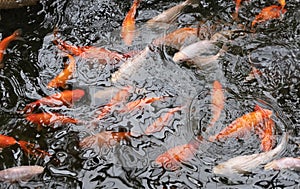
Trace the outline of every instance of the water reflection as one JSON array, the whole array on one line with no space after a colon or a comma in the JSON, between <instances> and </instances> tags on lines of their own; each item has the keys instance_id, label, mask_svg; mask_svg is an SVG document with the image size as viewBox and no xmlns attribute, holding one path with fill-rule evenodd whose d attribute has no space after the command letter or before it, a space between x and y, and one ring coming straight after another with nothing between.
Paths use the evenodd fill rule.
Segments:
<instances>
[{"instance_id":1,"label":"water reflection","mask_svg":"<svg viewBox=\"0 0 300 189\"><path fill-rule=\"evenodd\" d=\"M0 154L1 169L21 165L35 164L44 166L47 171L27 183L14 184L10 187L96 188L98 186L105 188L205 188L231 187L246 188L250 186L259 188L282 187L294 187L298 185L299 175L295 172L286 170L279 172L259 170L255 174L230 179L213 175L212 168L217 164L235 156L260 152L258 136L254 135L243 140L229 139L222 143L212 143L207 140L209 136L215 134L238 117L253 110L254 105L258 104L274 111L273 119L276 125L277 142L282 131L293 130L286 156L299 156L299 99L299 26L299 2L288 2L286 7L288 11L283 19L258 26L256 33L249 33L232 41L227 52L214 67L201 70L175 64L171 59L176 50L151 45L152 41L180 27L189 26L197 27L199 19L210 26L218 22L217 30L239 28L238 24L250 25L255 10L262 8L266 3L254 1L242 9L239 21L233 21L231 15L234 8L233 2L222 1L214 2L201 1L198 8L186 10L179 18L176 25L172 25L169 29L163 28L150 29L144 25L146 21L179 2L143 1L136 20L138 31L132 47L125 46L122 41L120 35L122 21L131 4L129 1L84 1L78 0L68 1L58 0L42 2L36 6L19 9L18 17L13 10L1 10L0 30L3 36L18 28L23 28L26 41L21 43L12 43L6 56L6 67L1 71L0 78L1 95L0 114L1 133L21 139L34 142L41 148L54 155L49 159L41 159L28 157L16 146L4 149ZM54 27L59 27L61 37L72 45L104 47L124 54L133 50L142 51L147 48L147 54L136 60L137 66L120 79L111 82L112 75L121 66L99 65L97 61L76 57L77 69L74 77L68 83L70 88L83 88L87 95L71 108L55 109L44 106L42 111L59 111L83 120L85 124L75 125L71 124L53 128L45 127L40 131L36 130L37 126L27 122L25 118L15 112L31 102L61 90L47 88L47 83L64 68L64 54L52 43ZM94 98L94 93L113 87L121 88L128 85L133 86L132 93L128 100L133 101L143 97L170 96L167 100L156 102L140 110L121 114L115 108L104 120L94 121L97 111L109 101L108 97L98 100ZM191 158L182 162L177 170L173 171L159 165L154 161L159 155L176 146L186 144L195 139L200 147ZM78 144L84 138L98 133L103 130L118 131L134 131L136 134L117 143L113 146L104 148L100 147L81 149ZM226 97L224 110L212 130L207 128L211 117L211 83L217 79L222 83ZM173 121L159 132L146 136L142 132L163 113L176 106L185 106L184 111L174 114ZM260 70L263 74L250 81L244 81L253 66ZM195 135L201 135L204 139L198 140ZM1 187L9 186L1 183Z\"/></svg>"}]
</instances>

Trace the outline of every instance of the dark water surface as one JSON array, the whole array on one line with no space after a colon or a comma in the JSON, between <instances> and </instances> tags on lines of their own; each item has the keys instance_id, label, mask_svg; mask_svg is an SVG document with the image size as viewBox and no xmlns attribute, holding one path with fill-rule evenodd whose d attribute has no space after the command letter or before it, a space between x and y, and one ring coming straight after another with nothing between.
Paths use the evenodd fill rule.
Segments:
<instances>
[{"instance_id":1,"label":"dark water surface","mask_svg":"<svg viewBox=\"0 0 300 189\"><path fill-rule=\"evenodd\" d=\"M0 153L0 170L21 165L39 165L45 167L45 171L29 181L11 184L0 183L1 188L152 188L300 188L300 174L291 170L276 171L265 171L261 166L252 174L229 179L212 174L212 168L219 163L239 155L259 153L260 140L256 135L240 140L233 139L220 143L202 142L193 157L182 163L178 170L170 170L168 166L162 167L155 163L156 157L171 148L197 139L196 135L202 133L209 123L211 116L211 88L214 80L219 80L223 85L226 98L224 109L211 134L215 134L238 117L252 111L256 104L274 111L272 118L276 124L276 142L280 141L282 131L290 131L291 135L287 149L282 156L300 156L299 146L300 142L300 64L300 4L299 0L287 1L287 12L282 19L274 20L258 25L255 33L246 33L231 42L227 52L214 67L199 70L176 64L172 61L173 49L150 46L146 59L141 59L136 72L124 79L114 83L110 80L113 73L118 69L118 65L101 65L95 60L87 60L76 56L77 68L74 78L68 81L69 88L80 88L86 90L86 95L71 108L65 106L58 108L41 107L40 111L57 111L87 122L83 124L54 125L57 128L45 127L41 130L37 130L37 126L28 122L23 116L15 113L29 103L59 91L59 89L47 89L47 83L64 69L63 57L65 56L52 42L54 28L58 28L60 37L71 44L103 47L122 53L144 49L155 39L177 28L189 26L197 27L199 21L205 25L215 25L218 30L236 29L244 26L248 31L254 17L264 7L278 3L274 0L266 1L253 0L242 3L238 21L231 19L235 8L234 1L199 1L199 7L185 9L183 13L169 29L152 29L145 26L146 21L182 1L168 1L146 0L141 2L136 20L138 34L131 47L125 46L120 36L121 24L132 2L113 0L58 0L54 1L42 1L38 5L9 10L1 10L0 31L2 38L9 35L18 28L22 28L24 41L15 41L10 44L4 57L5 66L0 72L0 126L0 134L31 142L50 153L51 157L41 158L29 157L16 145L3 149ZM98 106L106 104L105 100L95 98L93 94L113 86L121 87L127 85L134 86L133 92L129 98L131 101L143 97L172 96L165 100L155 102L145 108L122 114L114 113L95 123L91 123L97 113ZM172 123L159 132L146 136L139 134L129 138L112 147L100 147L81 149L78 143L85 137L105 130L141 132L157 118L170 109L178 106L185 106L182 110L174 115ZM251 65L259 69L264 74L250 81L245 80L251 70Z\"/></svg>"}]
</instances>

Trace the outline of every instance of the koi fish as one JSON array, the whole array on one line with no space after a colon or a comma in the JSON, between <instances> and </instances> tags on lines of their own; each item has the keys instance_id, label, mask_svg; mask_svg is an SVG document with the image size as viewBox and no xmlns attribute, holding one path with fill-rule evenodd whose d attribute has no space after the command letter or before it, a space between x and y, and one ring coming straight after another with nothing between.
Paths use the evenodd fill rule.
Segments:
<instances>
[{"instance_id":1,"label":"koi fish","mask_svg":"<svg viewBox=\"0 0 300 189\"><path fill-rule=\"evenodd\" d=\"M36 5L39 0L24 0L20 1L12 0L1 0L0 3L0 9L7 9L20 8L25 6Z\"/></svg>"},{"instance_id":2,"label":"koi fish","mask_svg":"<svg viewBox=\"0 0 300 189\"><path fill-rule=\"evenodd\" d=\"M178 52L174 54L173 60L175 63L179 63L186 62L191 65L195 65L199 67L212 63L217 61L217 60L220 55L219 51L221 50L209 40L203 40L198 42L197 42L185 47Z\"/></svg>"},{"instance_id":3,"label":"koi fish","mask_svg":"<svg viewBox=\"0 0 300 189\"><path fill-rule=\"evenodd\" d=\"M101 112L97 118L97 119L101 119L108 114L115 105L126 100L130 94L129 91L132 88L130 87L124 87L123 89L119 90L116 94L110 101L107 105L106 105L100 110Z\"/></svg>"},{"instance_id":4,"label":"koi fish","mask_svg":"<svg viewBox=\"0 0 300 189\"><path fill-rule=\"evenodd\" d=\"M286 1L284 0L278 0L278 1L282 8L283 9L286 4Z\"/></svg>"},{"instance_id":5,"label":"koi fish","mask_svg":"<svg viewBox=\"0 0 300 189\"><path fill-rule=\"evenodd\" d=\"M256 154L239 156L232 158L225 162L219 164L213 168L213 173L216 174L220 175L229 176L236 174L240 174L251 173L254 169L263 164L265 164L280 155L286 148L288 141L288 134L284 133L280 143L277 147L270 151Z\"/></svg>"},{"instance_id":6,"label":"koi fish","mask_svg":"<svg viewBox=\"0 0 300 189\"><path fill-rule=\"evenodd\" d=\"M80 141L79 146L82 148L89 148L93 146L94 145L96 145L100 147L104 145L113 146L120 142L120 140L121 140L129 136L131 136L130 132L118 132L108 131L105 131L89 136Z\"/></svg>"},{"instance_id":7,"label":"koi fish","mask_svg":"<svg viewBox=\"0 0 300 189\"><path fill-rule=\"evenodd\" d=\"M219 118L224 107L224 102L225 100L223 90L222 91L222 86L220 82L216 80L213 84L212 95L212 112L213 116L210 122L210 125L208 126L213 126L215 123Z\"/></svg>"},{"instance_id":8,"label":"koi fish","mask_svg":"<svg viewBox=\"0 0 300 189\"><path fill-rule=\"evenodd\" d=\"M164 11L160 14L153 18L147 21L147 25L150 26L155 26L159 23L164 23L168 24L173 22L176 18L177 19L185 7L186 7L190 5L194 6L198 6L199 2L200 1L194 0L186 0L186 1L182 3L172 7Z\"/></svg>"},{"instance_id":9,"label":"koi fish","mask_svg":"<svg viewBox=\"0 0 300 189\"><path fill-rule=\"evenodd\" d=\"M179 50L180 49L184 46L189 45L198 41L199 41L198 33L197 35L198 29L196 28L191 28L185 27L187 28L182 28L175 30L175 31L168 34L167 35L160 38L154 40L152 43L157 46L158 45L166 45Z\"/></svg>"},{"instance_id":10,"label":"koi fish","mask_svg":"<svg viewBox=\"0 0 300 189\"><path fill-rule=\"evenodd\" d=\"M146 128L145 133L147 135L151 134L155 132L161 131L164 126L168 124L168 123L171 119L175 112L176 112L182 109L182 107L176 107L171 109L165 114L166 115L160 117L153 123Z\"/></svg>"},{"instance_id":11,"label":"koi fish","mask_svg":"<svg viewBox=\"0 0 300 189\"><path fill-rule=\"evenodd\" d=\"M68 59L69 57L70 62L66 67L64 70L48 83L47 87L50 88L54 88L61 87L65 88L67 80L69 80L72 76L73 72L75 72L76 66L76 62L73 56L72 56L68 54Z\"/></svg>"},{"instance_id":12,"label":"koi fish","mask_svg":"<svg viewBox=\"0 0 300 189\"><path fill-rule=\"evenodd\" d=\"M273 120L272 119L268 119L266 120L265 121L265 127L263 133L263 135L261 143L261 148L263 151L267 151L271 150L273 146L275 141L274 140L274 135L273 130L275 126L275 124Z\"/></svg>"},{"instance_id":13,"label":"koi fish","mask_svg":"<svg viewBox=\"0 0 300 189\"><path fill-rule=\"evenodd\" d=\"M21 37L22 31L21 29L17 29L14 33L7 37L3 39L0 43L0 68L3 68L4 67L4 63L2 63L3 58L4 54L5 51L10 43L11 42L16 40L20 40L24 41L25 40ZM1 2L0 4L1 6Z\"/></svg>"},{"instance_id":14,"label":"koi fish","mask_svg":"<svg viewBox=\"0 0 300 189\"><path fill-rule=\"evenodd\" d=\"M42 98L34 102L27 104L23 110L23 112L30 113L32 112L34 108L40 106L40 105L55 106L60 106L64 105L69 106L75 101L77 101L83 97L85 93L84 90L78 89L74 89L76 90L66 90L59 93L53 94L53 95Z\"/></svg>"},{"instance_id":15,"label":"koi fish","mask_svg":"<svg viewBox=\"0 0 300 189\"><path fill-rule=\"evenodd\" d=\"M135 18L136 12L141 0L134 0L133 3L133 4L130 9L126 15L126 16L122 24L122 26L121 35L126 45L131 45L135 34Z\"/></svg>"},{"instance_id":16,"label":"koi fish","mask_svg":"<svg viewBox=\"0 0 300 189\"><path fill-rule=\"evenodd\" d=\"M35 145L28 142L22 140L18 141L14 138L9 136L3 135L0 134L0 149L2 148L6 148L13 145L18 144L25 153L29 155L33 155L38 156L44 158L46 156L50 156L50 154L49 153L42 150L38 149L33 146Z\"/></svg>"},{"instance_id":17,"label":"koi fish","mask_svg":"<svg viewBox=\"0 0 300 189\"><path fill-rule=\"evenodd\" d=\"M250 81L263 74L260 70L252 66L252 69L248 76L245 78L245 81Z\"/></svg>"},{"instance_id":18,"label":"koi fish","mask_svg":"<svg viewBox=\"0 0 300 189\"><path fill-rule=\"evenodd\" d=\"M168 150L164 153L158 156L155 161L157 164L169 170L175 170L179 168L180 166L180 162L189 160L192 156L193 157L197 149L198 148L196 143L195 142L191 142L183 145L176 146Z\"/></svg>"},{"instance_id":19,"label":"koi fish","mask_svg":"<svg viewBox=\"0 0 300 189\"><path fill-rule=\"evenodd\" d=\"M118 63L126 57L119 53L114 51L111 51L107 49L101 47L87 46L80 47L71 45L60 39L56 39L52 42L57 45L59 49L75 56L79 56L86 59L97 59L100 64L105 64L109 63L112 64L116 64ZM56 34L53 35L56 37Z\"/></svg>"},{"instance_id":20,"label":"koi fish","mask_svg":"<svg viewBox=\"0 0 300 189\"><path fill-rule=\"evenodd\" d=\"M243 131L249 131L254 127L260 123L265 119L269 119L271 117L272 113L272 111L267 109L264 109L257 105L256 105L253 112L248 113L242 116L234 121L220 132L220 133L210 138L211 141L215 140L214 139L218 140L220 139L229 137L237 135L237 134L240 135L244 134Z\"/></svg>"},{"instance_id":21,"label":"koi fish","mask_svg":"<svg viewBox=\"0 0 300 189\"><path fill-rule=\"evenodd\" d=\"M66 124L70 123L75 124L79 123L79 120L77 120L73 118L68 117L57 113L37 113L35 114L30 114L26 116L26 119L31 122L40 125L50 125L55 123Z\"/></svg>"},{"instance_id":22,"label":"koi fish","mask_svg":"<svg viewBox=\"0 0 300 189\"><path fill-rule=\"evenodd\" d=\"M135 109L139 109L144 106L146 105L162 99L166 97L148 97L146 98L140 99L133 101L130 102L125 105L125 107L124 107L120 110L119 111L120 113L129 112L133 111Z\"/></svg>"},{"instance_id":23,"label":"koi fish","mask_svg":"<svg viewBox=\"0 0 300 189\"><path fill-rule=\"evenodd\" d=\"M273 19L277 19L281 17L281 16L287 12L288 11L281 6L276 5L272 5L267 7L266 7L261 10L261 11L255 18L252 22L251 24L251 28L252 28L258 23L264 22Z\"/></svg>"},{"instance_id":24,"label":"koi fish","mask_svg":"<svg viewBox=\"0 0 300 189\"><path fill-rule=\"evenodd\" d=\"M293 157L285 157L280 159L279 159L271 161L271 162L265 165L264 169L267 170L273 169L274 170L290 169L293 170L300 171L300 157L295 158Z\"/></svg>"},{"instance_id":25,"label":"koi fish","mask_svg":"<svg viewBox=\"0 0 300 189\"><path fill-rule=\"evenodd\" d=\"M25 181L29 180L33 177L37 175L42 173L44 171L44 167L35 165L33 166L24 166L14 167L3 170L0 171L0 181L5 182L12 182Z\"/></svg>"}]
</instances>

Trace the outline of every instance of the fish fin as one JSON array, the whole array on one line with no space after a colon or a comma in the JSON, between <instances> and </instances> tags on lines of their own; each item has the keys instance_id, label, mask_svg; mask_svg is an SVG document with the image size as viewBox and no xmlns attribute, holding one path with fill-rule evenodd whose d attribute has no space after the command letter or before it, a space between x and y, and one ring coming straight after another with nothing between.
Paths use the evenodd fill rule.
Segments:
<instances>
[{"instance_id":1,"label":"fish fin","mask_svg":"<svg viewBox=\"0 0 300 189\"><path fill-rule=\"evenodd\" d=\"M252 173L252 172L242 169L240 166L233 166L232 168L235 172L239 174L248 175Z\"/></svg>"},{"instance_id":2,"label":"fish fin","mask_svg":"<svg viewBox=\"0 0 300 189\"><path fill-rule=\"evenodd\" d=\"M263 109L258 105L256 104L254 108L254 111L258 111Z\"/></svg>"}]
</instances>

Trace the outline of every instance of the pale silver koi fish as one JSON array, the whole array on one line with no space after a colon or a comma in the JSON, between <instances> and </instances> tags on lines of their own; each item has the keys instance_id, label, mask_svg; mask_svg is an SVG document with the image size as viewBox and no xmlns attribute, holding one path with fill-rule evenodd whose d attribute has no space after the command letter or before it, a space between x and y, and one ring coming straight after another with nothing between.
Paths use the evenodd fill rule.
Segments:
<instances>
[{"instance_id":1,"label":"pale silver koi fish","mask_svg":"<svg viewBox=\"0 0 300 189\"><path fill-rule=\"evenodd\" d=\"M213 173L216 174L221 175L228 176L236 174L240 174L251 173L253 169L254 169L263 164L265 164L269 162L275 158L283 152L286 148L288 141L288 133L285 132L282 138L280 143L277 147L270 151L256 154L240 156L232 158L225 162L219 164L213 168Z\"/></svg>"},{"instance_id":2,"label":"pale silver koi fish","mask_svg":"<svg viewBox=\"0 0 300 189\"><path fill-rule=\"evenodd\" d=\"M44 167L35 165L33 166L22 166L9 168L4 170L0 171L0 181L5 182L10 182L25 181L30 180L32 177L41 173L44 171Z\"/></svg>"},{"instance_id":3,"label":"pale silver koi fish","mask_svg":"<svg viewBox=\"0 0 300 189\"><path fill-rule=\"evenodd\" d=\"M149 26L153 26L156 24L161 23L165 23L167 24L173 22L181 13L184 8L189 5L196 6L198 5L199 1L195 0L186 0L186 1L170 8L164 11L160 14L153 18L146 22Z\"/></svg>"},{"instance_id":4,"label":"pale silver koi fish","mask_svg":"<svg viewBox=\"0 0 300 189\"><path fill-rule=\"evenodd\" d=\"M0 0L0 9L8 9L19 8L25 6L36 5L39 0Z\"/></svg>"},{"instance_id":5,"label":"pale silver koi fish","mask_svg":"<svg viewBox=\"0 0 300 189\"><path fill-rule=\"evenodd\" d=\"M296 157L285 157L280 159L274 160L271 162L265 165L264 169L267 170L271 169L275 170L288 169L299 171L300 171L300 157L294 158Z\"/></svg>"}]
</instances>

